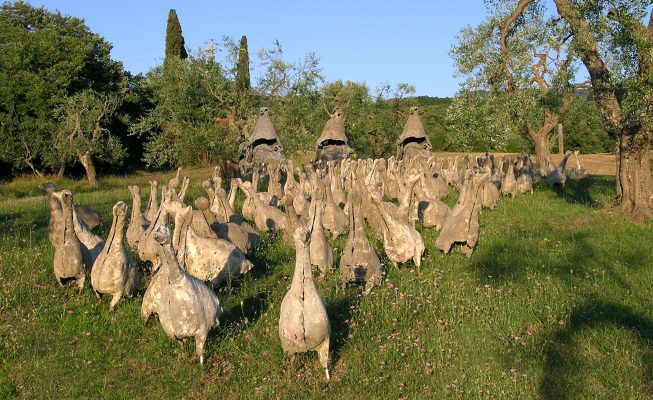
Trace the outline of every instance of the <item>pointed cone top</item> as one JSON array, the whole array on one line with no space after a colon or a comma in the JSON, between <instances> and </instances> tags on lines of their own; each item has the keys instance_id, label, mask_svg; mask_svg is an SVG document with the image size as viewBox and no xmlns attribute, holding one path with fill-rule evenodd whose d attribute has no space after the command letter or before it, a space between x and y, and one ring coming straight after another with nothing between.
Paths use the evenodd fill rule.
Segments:
<instances>
[{"instance_id":1,"label":"pointed cone top","mask_svg":"<svg viewBox=\"0 0 653 400\"><path fill-rule=\"evenodd\" d=\"M324 142L328 140L332 140L341 141L348 145L348 140L345 133L344 116L340 109L336 108L327 122L319 138L316 143L316 146L319 147Z\"/></svg>"},{"instance_id":2,"label":"pointed cone top","mask_svg":"<svg viewBox=\"0 0 653 400\"><path fill-rule=\"evenodd\" d=\"M401 135L397 142L399 145L405 141L410 138L418 139L427 137L425 131L424 127L421 120L419 116L419 112L418 107L411 107L410 114L406 123L404 127Z\"/></svg>"},{"instance_id":3,"label":"pointed cone top","mask_svg":"<svg viewBox=\"0 0 653 400\"><path fill-rule=\"evenodd\" d=\"M268 107L260 107L260 114L254 127L252 134L250 135L249 142L250 144L257 140L263 139L268 140L279 140L269 115L269 111Z\"/></svg>"}]
</instances>

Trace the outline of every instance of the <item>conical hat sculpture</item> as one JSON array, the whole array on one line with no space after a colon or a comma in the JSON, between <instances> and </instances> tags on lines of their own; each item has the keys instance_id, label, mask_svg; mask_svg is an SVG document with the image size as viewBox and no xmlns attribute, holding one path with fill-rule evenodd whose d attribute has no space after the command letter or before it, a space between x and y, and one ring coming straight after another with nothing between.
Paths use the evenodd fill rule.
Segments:
<instances>
[{"instance_id":1,"label":"conical hat sculpture","mask_svg":"<svg viewBox=\"0 0 653 400\"><path fill-rule=\"evenodd\" d=\"M260 108L259 116L255 125L253 131L248 140L245 155L246 161L254 163L263 163L274 164L286 161L283 152L283 147L280 142L273 124L269 115L269 109L265 107Z\"/></svg>"},{"instance_id":2,"label":"conical hat sculpture","mask_svg":"<svg viewBox=\"0 0 653 400\"><path fill-rule=\"evenodd\" d=\"M428 158L431 154L431 149L432 147L428 138L421 120L419 116L419 111L417 107L411 107L410 114L402 132L402 133L397 141L397 159L400 160L405 158L422 157Z\"/></svg>"},{"instance_id":3,"label":"conical hat sculpture","mask_svg":"<svg viewBox=\"0 0 653 400\"><path fill-rule=\"evenodd\" d=\"M344 119L344 115L339 108L336 108L327 122L321 134L316 143L316 153L315 162L324 162L333 160L337 161L349 158L353 150L349 147L345 129Z\"/></svg>"}]
</instances>

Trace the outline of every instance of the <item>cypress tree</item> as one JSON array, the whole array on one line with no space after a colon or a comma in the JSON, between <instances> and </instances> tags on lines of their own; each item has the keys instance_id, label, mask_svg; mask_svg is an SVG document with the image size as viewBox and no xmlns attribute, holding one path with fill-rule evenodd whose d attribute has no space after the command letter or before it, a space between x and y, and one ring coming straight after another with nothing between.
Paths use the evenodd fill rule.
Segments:
<instances>
[{"instance_id":1,"label":"cypress tree","mask_svg":"<svg viewBox=\"0 0 653 400\"><path fill-rule=\"evenodd\" d=\"M166 40L165 57L167 58L171 56L180 58L181 59L186 59L188 55L185 48L185 42L182 34L182 30L175 9L170 9L167 22L166 35Z\"/></svg>"},{"instance_id":2,"label":"cypress tree","mask_svg":"<svg viewBox=\"0 0 653 400\"><path fill-rule=\"evenodd\" d=\"M236 92L240 97L240 95L248 93L251 87L250 76L249 63L249 59L247 43L247 37L243 35L241 38L238 57L236 72Z\"/></svg>"}]
</instances>

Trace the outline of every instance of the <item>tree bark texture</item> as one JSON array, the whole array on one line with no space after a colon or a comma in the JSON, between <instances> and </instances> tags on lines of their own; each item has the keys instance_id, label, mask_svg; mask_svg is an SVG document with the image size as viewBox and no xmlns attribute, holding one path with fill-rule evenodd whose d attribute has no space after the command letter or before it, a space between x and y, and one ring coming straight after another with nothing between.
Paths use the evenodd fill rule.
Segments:
<instances>
[{"instance_id":1,"label":"tree bark texture","mask_svg":"<svg viewBox=\"0 0 653 400\"><path fill-rule=\"evenodd\" d=\"M584 20L580 11L570 0L554 0L559 14L570 25L576 50L588 72L592 83L594 99L601 113L604 125L617 144L617 194L621 209L638 220L653 219L653 184L650 153L651 139L651 131L643 124L633 124L624 117L621 103L617 95L611 72L607 67L598 50L597 42L590 29L588 21ZM628 29L634 40L638 53L639 70L636 78L638 83L644 87L651 87L649 67L653 64L653 53L649 45L653 39L653 13L647 28L641 22L612 11L607 17L620 23L624 29ZM643 101L650 103L650 97Z\"/></svg>"},{"instance_id":2,"label":"tree bark texture","mask_svg":"<svg viewBox=\"0 0 653 400\"><path fill-rule=\"evenodd\" d=\"M95 167L90 152L87 152L83 154L80 153L79 156L80 161L84 167L86 172L87 177L90 187L94 188L98 187L97 178Z\"/></svg>"}]
</instances>

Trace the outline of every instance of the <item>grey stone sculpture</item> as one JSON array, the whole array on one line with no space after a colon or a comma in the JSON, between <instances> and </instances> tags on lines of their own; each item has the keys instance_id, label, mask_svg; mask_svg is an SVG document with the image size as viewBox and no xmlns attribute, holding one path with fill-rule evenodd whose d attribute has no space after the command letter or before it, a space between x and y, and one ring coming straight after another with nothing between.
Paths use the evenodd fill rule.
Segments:
<instances>
[{"instance_id":1,"label":"grey stone sculpture","mask_svg":"<svg viewBox=\"0 0 653 400\"><path fill-rule=\"evenodd\" d=\"M101 294L113 295L110 305L111 312L123 296L132 296L138 290L139 280L136 267L133 263L123 244L124 228L128 206L124 202L120 201L113 208L113 219L111 228L105 245L102 251L96 260L91 271L91 283L98 299Z\"/></svg>"},{"instance_id":2,"label":"grey stone sculpture","mask_svg":"<svg viewBox=\"0 0 653 400\"><path fill-rule=\"evenodd\" d=\"M160 323L168 336L179 340L189 337L195 337L196 354L200 357L200 364L204 364L204 346L210 330L219 324L219 319L223 310L215 293L200 280L186 273L179 265L172 246L170 232L166 226L162 225L158 227L154 236L160 247L160 258L162 262L163 282L158 309Z\"/></svg>"},{"instance_id":3,"label":"grey stone sculpture","mask_svg":"<svg viewBox=\"0 0 653 400\"><path fill-rule=\"evenodd\" d=\"M450 251L453 243L462 243L461 252L470 258L478 239L479 229L479 213L482 207L483 186L488 178L487 173L474 172L469 168L465 173L465 180L457 202L453 208L451 214L442 227L440 234L436 240L436 247L441 250L446 254Z\"/></svg>"},{"instance_id":4,"label":"grey stone sculpture","mask_svg":"<svg viewBox=\"0 0 653 400\"><path fill-rule=\"evenodd\" d=\"M385 251L388 258L395 267L400 263L404 263L412 259L420 272L421 258L425 248L423 240L421 236L417 230L409 224L402 221L392 215L384 205L380 194L376 192L371 192L370 194L383 220L383 242Z\"/></svg>"},{"instance_id":5,"label":"grey stone sculpture","mask_svg":"<svg viewBox=\"0 0 653 400\"><path fill-rule=\"evenodd\" d=\"M130 221L126 234L127 241L132 251L138 251L138 244L141 238L149 226L150 222L146 219L141 212L141 206L140 189L138 185L130 185L128 188L132 196L132 207Z\"/></svg>"},{"instance_id":6,"label":"grey stone sculpture","mask_svg":"<svg viewBox=\"0 0 653 400\"><path fill-rule=\"evenodd\" d=\"M575 159L576 163L575 165L570 171L569 175L570 179L574 180L578 180L586 178L588 174L587 170L581 165L579 157L579 151L577 150L573 152Z\"/></svg>"},{"instance_id":7,"label":"grey stone sculpture","mask_svg":"<svg viewBox=\"0 0 653 400\"><path fill-rule=\"evenodd\" d=\"M226 240L218 238L203 237L197 234L191 225L194 214L190 206L179 211L175 217L175 226L173 240L173 245L176 250L177 259L180 265L184 266L187 273L203 281L208 282L214 287L224 282L229 281L238 275L250 271L254 266L234 244Z\"/></svg>"},{"instance_id":8,"label":"grey stone sculpture","mask_svg":"<svg viewBox=\"0 0 653 400\"><path fill-rule=\"evenodd\" d=\"M244 160L248 163L261 164L259 163L273 164L277 164L285 162L285 157L283 151L283 147L280 142L270 116L268 107L262 107L259 112L259 116L245 147L245 151Z\"/></svg>"},{"instance_id":9,"label":"grey stone sculpture","mask_svg":"<svg viewBox=\"0 0 653 400\"><path fill-rule=\"evenodd\" d=\"M506 196L514 197L517 193L517 183L514 171L514 167L512 159L504 159L504 167L506 170L501 186L501 193Z\"/></svg>"},{"instance_id":10,"label":"grey stone sculpture","mask_svg":"<svg viewBox=\"0 0 653 400\"><path fill-rule=\"evenodd\" d=\"M75 215L76 213L77 218L85 224L88 229L93 229L102 223L102 218L99 212L88 206L79 204L81 205L74 205ZM56 207L52 202L53 200L52 193L56 191L58 186L53 182L48 182L38 186L39 188L47 193L50 203L52 212L53 206ZM60 204L58 208L61 208Z\"/></svg>"},{"instance_id":11,"label":"grey stone sculpture","mask_svg":"<svg viewBox=\"0 0 653 400\"><path fill-rule=\"evenodd\" d=\"M158 213L159 205L157 197L158 195L158 182L155 180L149 182L150 186L150 197L148 202L146 208L144 215L149 222L153 221L157 213Z\"/></svg>"},{"instance_id":12,"label":"grey stone sculpture","mask_svg":"<svg viewBox=\"0 0 653 400\"><path fill-rule=\"evenodd\" d=\"M275 207L263 202L259 197L253 188L250 182L245 182L239 181L239 187L244 191L248 198L247 200L251 200L255 209L253 218L257 228L262 231L272 231L284 229L286 225L286 217L284 212Z\"/></svg>"},{"instance_id":13,"label":"grey stone sculpture","mask_svg":"<svg viewBox=\"0 0 653 400\"><path fill-rule=\"evenodd\" d=\"M427 136L423 125L419 115L419 111L417 107L411 107L409 117L397 142L397 160L420 158L428 159L431 155L431 144Z\"/></svg>"},{"instance_id":14,"label":"grey stone sculpture","mask_svg":"<svg viewBox=\"0 0 653 400\"><path fill-rule=\"evenodd\" d=\"M349 146L346 134L344 121L345 117L339 108L335 108L316 143L316 152L314 162L319 163L325 163L331 160L339 161L350 157L353 151Z\"/></svg>"},{"instance_id":15,"label":"grey stone sculpture","mask_svg":"<svg viewBox=\"0 0 653 400\"><path fill-rule=\"evenodd\" d=\"M377 254L368 239L365 230L361 207L362 199L359 189L355 186L349 193L348 202L350 226L349 235L344 246L343 253L340 259L340 278L343 283L360 283L365 284L365 294L369 294L375 285L380 285L383 277L382 266Z\"/></svg>"},{"instance_id":16,"label":"grey stone sculpture","mask_svg":"<svg viewBox=\"0 0 653 400\"><path fill-rule=\"evenodd\" d=\"M287 354L291 354L312 351L317 351L321 366L325 369L327 379L331 378L328 367L331 329L326 309L316 289L313 281L310 258L309 242L310 232L303 226L299 226L294 233L294 237L296 252L296 262L292 282L289 290L283 298L280 309L279 326L279 335L283 351Z\"/></svg>"},{"instance_id":17,"label":"grey stone sculpture","mask_svg":"<svg viewBox=\"0 0 653 400\"><path fill-rule=\"evenodd\" d=\"M74 278L80 291L83 289L87 271L84 264L80 242L76 235L74 227L73 204L73 197L71 192L65 190L60 192L53 192L52 194L58 201L61 206L62 213L61 223L55 224L51 237L53 241L55 250L53 263L54 275L60 285L63 286L62 279Z\"/></svg>"},{"instance_id":18,"label":"grey stone sculpture","mask_svg":"<svg viewBox=\"0 0 653 400\"><path fill-rule=\"evenodd\" d=\"M566 182L567 175L566 174L566 165L568 160L572 153L571 151L567 151L564 156L557 168L553 169L549 174L547 178L547 183L551 186L555 186L553 185L559 184L564 187Z\"/></svg>"},{"instance_id":19,"label":"grey stone sculpture","mask_svg":"<svg viewBox=\"0 0 653 400\"><path fill-rule=\"evenodd\" d=\"M334 264L333 252L326 238L322 221L323 215L325 213L324 192L323 186L319 185L314 188L313 200L309 209L309 219L311 232L310 243L310 255L311 265L318 267L320 271L324 274L333 270Z\"/></svg>"}]
</instances>

